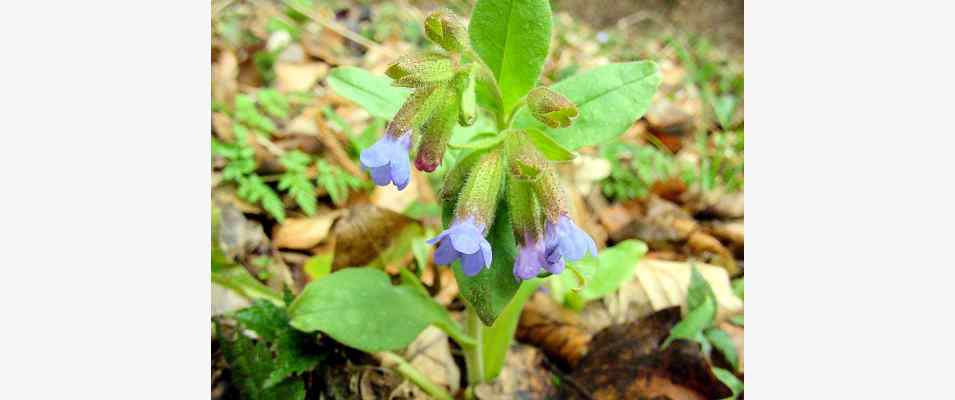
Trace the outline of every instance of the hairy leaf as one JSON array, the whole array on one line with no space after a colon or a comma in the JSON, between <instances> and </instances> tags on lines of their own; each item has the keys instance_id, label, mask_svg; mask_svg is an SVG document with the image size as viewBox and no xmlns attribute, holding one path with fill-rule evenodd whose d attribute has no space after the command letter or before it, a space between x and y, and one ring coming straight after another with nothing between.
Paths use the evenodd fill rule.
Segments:
<instances>
[{"instance_id":1,"label":"hairy leaf","mask_svg":"<svg viewBox=\"0 0 955 400\"><path fill-rule=\"evenodd\" d=\"M391 85L391 80L383 75L375 75L363 69L355 67L340 67L331 71L328 78L328 84L337 94L349 99L362 106L373 116L390 120L398 111L411 91L405 88L396 87Z\"/></svg>"},{"instance_id":2,"label":"hairy leaf","mask_svg":"<svg viewBox=\"0 0 955 400\"><path fill-rule=\"evenodd\" d=\"M536 83L549 51L551 28L551 11L549 1L545 0L479 0L475 5L470 21L469 34L473 48L488 65L494 74L502 93L504 111L510 110Z\"/></svg>"},{"instance_id":3,"label":"hairy leaf","mask_svg":"<svg viewBox=\"0 0 955 400\"><path fill-rule=\"evenodd\" d=\"M562 94L577 105L580 114L571 127L554 129L548 127L535 119L525 108L515 118L514 127L538 127L552 137L567 149L574 150L584 146L605 142L623 133L639 118L645 113L655 92L662 79L661 73L655 63L648 61L609 64L571 77L551 86L552 90Z\"/></svg>"},{"instance_id":4,"label":"hairy leaf","mask_svg":"<svg viewBox=\"0 0 955 400\"><path fill-rule=\"evenodd\" d=\"M450 330L448 335L462 337L459 326L453 322L445 309L429 298L422 296L411 287L391 285L388 276L380 270L369 268L347 268L310 283L288 309L292 327L307 332L322 331L338 341L355 348L368 352L399 349L410 344L430 322L441 328Z\"/></svg>"}]
</instances>

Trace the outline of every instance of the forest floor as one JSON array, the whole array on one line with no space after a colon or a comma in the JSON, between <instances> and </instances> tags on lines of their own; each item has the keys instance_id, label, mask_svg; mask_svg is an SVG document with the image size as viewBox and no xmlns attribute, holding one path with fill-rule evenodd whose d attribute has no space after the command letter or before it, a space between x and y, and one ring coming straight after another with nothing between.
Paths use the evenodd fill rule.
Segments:
<instances>
[{"instance_id":1,"label":"forest floor","mask_svg":"<svg viewBox=\"0 0 955 400\"><path fill-rule=\"evenodd\" d=\"M577 159L560 167L579 226L592 236L609 263L626 264L632 273L608 295L583 301L556 284L536 292L523 311L514 342L500 377L475 389L479 399L630 398L636 393L686 399L730 397L726 386L742 399L744 234L742 2L590 2L555 1L551 56L542 73L541 84L554 83L577 72L620 61L655 60L664 79L647 113L616 141L580 149ZM463 308L451 270L433 265L432 248L422 242L441 230L440 208L436 199L437 178L414 171L407 190L374 186L357 161L358 153L379 138L386 122L335 93L325 80L331 69L355 65L380 75L396 57L428 46L420 24L431 8L429 2L317 2L303 14L279 2L257 1L213 2L212 93L212 200L217 248L257 282L213 281L212 315L222 323L213 337L212 399L237 398L240 388L222 350L221 335L235 312L253 303L239 289L263 287L299 293L306 284L341 268L375 265L395 277L403 268L414 272L436 301L460 317ZM321 345L330 350L321 367L304 373L308 398L413 399L428 397L398 374L379 355L362 353L323 337ZM461 350L438 329L428 328L401 354L432 381L461 396L465 372ZM685 310L692 269L698 270L712 289L718 304L717 318L700 347L661 345ZM637 256L612 259L616 249L640 243ZM243 138L255 152L243 155L230 145ZM461 16L469 15L469 1L449 4Z\"/></svg>"}]
</instances>

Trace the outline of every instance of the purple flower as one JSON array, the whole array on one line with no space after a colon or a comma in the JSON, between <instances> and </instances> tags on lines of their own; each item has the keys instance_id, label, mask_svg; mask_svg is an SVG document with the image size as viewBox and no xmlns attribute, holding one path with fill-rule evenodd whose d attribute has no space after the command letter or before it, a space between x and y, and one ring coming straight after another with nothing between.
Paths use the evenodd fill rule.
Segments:
<instances>
[{"instance_id":1,"label":"purple flower","mask_svg":"<svg viewBox=\"0 0 955 400\"><path fill-rule=\"evenodd\" d=\"M361 152L360 157L362 168L369 171L374 182L379 186L385 186L392 182L400 191L406 187L410 179L410 172L408 151L411 143L410 129L397 137L387 134L373 145Z\"/></svg>"},{"instance_id":2,"label":"purple flower","mask_svg":"<svg viewBox=\"0 0 955 400\"><path fill-rule=\"evenodd\" d=\"M597 256L596 245L592 238L575 225L573 221L565 214L560 214L557 223L546 222L545 231L545 259L548 271L556 274L563 270L565 260L576 261L584 257L588 250L592 255Z\"/></svg>"},{"instance_id":3,"label":"purple flower","mask_svg":"<svg viewBox=\"0 0 955 400\"><path fill-rule=\"evenodd\" d=\"M481 269L490 267L492 256L491 247L488 241L483 237L483 227L475 224L475 219L472 217L465 220L456 221L451 226L436 237L429 240L428 244L440 243L434 255L435 263L439 265L449 265L459 258L461 259L461 265L465 275L473 276L479 273Z\"/></svg>"},{"instance_id":4,"label":"purple flower","mask_svg":"<svg viewBox=\"0 0 955 400\"><path fill-rule=\"evenodd\" d=\"M536 277L539 271L542 266L550 270L545 258L545 248L543 242L535 240L528 235L525 238L524 243L519 246L518 254L515 260L513 272L514 276L519 280L526 280ZM562 262L560 268L564 268Z\"/></svg>"}]
</instances>

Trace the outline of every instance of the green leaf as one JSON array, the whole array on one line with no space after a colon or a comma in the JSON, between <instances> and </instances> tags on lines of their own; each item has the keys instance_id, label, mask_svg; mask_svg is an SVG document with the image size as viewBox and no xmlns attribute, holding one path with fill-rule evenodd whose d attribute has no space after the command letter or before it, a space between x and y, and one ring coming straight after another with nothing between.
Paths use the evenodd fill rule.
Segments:
<instances>
[{"instance_id":1,"label":"green leaf","mask_svg":"<svg viewBox=\"0 0 955 400\"><path fill-rule=\"evenodd\" d=\"M712 369L715 376L723 383L730 388L733 394L731 397L725 399L737 399L739 394L744 390L744 383L741 381L731 372L721 368L713 367Z\"/></svg>"},{"instance_id":2,"label":"green leaf","mask_svg":"<svg viewBox=\"0 0 955 400\"><path fill-rule=\"evenodd\" d=\"M734 370L738 369L739 358L736 346L729 334L721 329L717 328L706 329L704 333L707 339L714 348L720 351L733 368Z\"/></svg>"},{"instance_id":3,"label":"green leaf","mask_svg":"<svg viewBox=\"0 0 955 400\"><path fill-rule=\"evenodd\" d=\"M744 326L744 316L745 315L741 314L732 317L728 320L732 323L739 326Z\"/></svg>"},{"instance_id":4,"label":"green leaf","mask_svg":"<svg viewBox=\"0 0 955 400\"><path fill-rule=\"evenodd\" d=\"M249 175L238 180L239 184L237 191L238 196L248 201L256 203L261 203L262 207L267 211L280 223L284 222L285 215L284 206L281 199L275 191L270 187L257 175Z\"/></svg>"},{"instance_id":5,"label":"green leaf","mask_svg":"<svg viewBox=\"0 0 955 400\"><path fill-rule=\"evenodd\" d=\"M349 99L363 107L373 116L389 120L393 118L410 93L409 89L392 86L390 79L382 75L375 75L363 69L355 67L340 67L331 71L327 80L329 85L337 94Z\"/></svg>"},{"instance_id":6,"label":"green leaf","mask_svg":"<svg viewBox=\"0 0 955 400\"><path fill-rule=\"evenodd\" d=\"M577 157L576 155L562 146L549 136L539 129L535 128L527 128L525 131L530 139L537 149L541 151L547 159L554 161L570 161Z\"/></svg>"},{"instance_id":7,"label":"green leaf","mask_svg":"<svg viewBox=\"0 0 955 400\"><path fill-rule=\"evenodd\" d=\"M678 323L672 328L669 336L664 343L664 347L674 340L679 339L695 340L697 341L704 329L711 325L716 315L717 308L714 298L707 297L700 306L690 311L683 320Z\"/></svg>"},{"instance_id":8,"label":"green leaf","mask_svg":"<svg viewBox=\"0 0 955 400\"><path fill-rule=\"evenodd\" d=\"M304 265L303 268L305 272L311 279L311 281L316 281L326 276L330 273L333 259L333 254L320 254L312 257L307 260Z\"/></svg>"},{"instance_id":9,"label":"green leaf","mask_svg":"<svg viewBox=\"0 0 955 400\"><path fill-rule=\"evenodd\" d=\"M731 284L734 294L741 299L744 299L744 278L740 278L733 280Z\"/></svg>"},{"instance_id":10,"label":"green leaf","mask_svg":"<svg viewBox=\"0 0 955 400\"><path fill-rule=\"evenodd\" d=\"M460 149L477 150L490 148L500 144L504 137L498 135L488 136L481 133L471 138L471 141L465 144L449 144L449 148Z\"/></svg>"},{"instance_id":11,"label":"green leaf","mask_svg":"<svg viewBox=\"0 0 955 400\"><path fill-rule=\"evenodd\" d=\"M263 284L253 277L243 266L235 264L227 260L218 247L213 244L211 277L212 281L229 289L234 291L242 296L252 300L257 299L265 299L277 304L282 304L281 296L273 289Z\"/></svg>"},{"instance_id":12,"label":"green leaf","mask_svg":"<svg viewBox=\"0 0 955 400\"><path fill-rule=\"evenodd\" d=\"M347 268L334 273L318 281L311 282L288 309L292 327L306 332L322 331L338 341L355 348L368 352L399 349L408 345L429 323L433 323L440 328L450 330L449 336L463 337L459 327L450 317L445 309L435 302L418 294L413 287L401 286L392 286L387 275L380 270L369 268Z\"/></svg>"},{"instance_id":13,"label":"green leaf","mask_svg":"<svg viewBox=\"0 0 955 400\"><path fill-rule=\"evenodd\" d=\"M260 300L255 300L252 305L236 312L235 319L240 322L247 328L255 331L258 336L269 342L274 342L279 335L282 329L288 326L288 321L284 309L271 302Z\"/></svg>"},{"instance_id":14,"label":"green leaf","mask_svg":"<svg viewBox=\"0 0 955 400\"><path fill-rule=\"evenodd\" d=\"M582 309L586 302L601 298L615 291L623 284L631 280L637 265L647 250L647 244L637 240L627 240L601 251L597 257L585 257L574 264L554 279L558 284L557 291L567 294L566 289L577 287L580 276L587 280L584 286L574 295L568 297L560 296L573 309Z\"/></svg>"},{"instance_id":15,"label":"green leaf","mask_svg":"<svg viewBox=\"0 0 955 400\"><path fill-rule=\"evenodd\" d=\"M472 46L493 72L502 93L503 110L509 111L536 83L549 51L552 19L549 0L478 0L474 7L469 26L469 34Z\"/></svg>"},{"instance_id":16,"label":"green leaf","mask_svg":"<svg viewBox=\"0 0 955 400\"><path fill-rule=\"evenodd\" d=\"M662 79L661 74L656 64L650 61L608 64L574 76L549 87L564 96L577 105L580 114L571 127L555 129L550 128L535 119L526 108L521 110L515 118L514 127L538 127L567 149L575 150L581 147L605 142L622 134L639 118L645 113Z\"/></svg>"},{"instance_id":17,"label":"green leaf","mask_svg":"<svg viewBox=\"0 0 955 400\"><path fill-rule=\"evenodd\" d=\"M687 294L687 310L690 311L694 310L702 306L706 300L711 300L715 303L716 297L708 283L698 270L695 265L693 265Z\"/></svg>"},{"instance_id":18,"label":"green leaf","mask_svg":"<svg viewBox=\"0 0 955 400\"><path fill-rule=\"evenodd\" d=\"M485 269L473 277L465 276L460 266L460 261L456 261L453 266L454 274L459 286L461 296L475 311L485 325L491 326L511 301L520 286L513 274L513 264L516 254L516 245L507 210L506 202L502 200L497 207L496 218L487 236L492 248L492 264L489 269ZM445 226L449 223L453 207L445 207Z\"/></svg>"},{"instance_id":19,"label":"green leaf","mask_svg":"<svg viewBox=\"0 0 955 400\"><path fill-rule=\"evenodd\" d=\"M305 399L305 394L304 382L300 379L292 380L266 388L265 384L276 367L271 352L263 341L253 343L251 339L236 331L233 339L227 339L221 336L219 338L224 356L231 369L232 381L238 387L242 399L253 400L268 400ZM221 332L221 326L215 330Z\"/></svg>"},{"instance_id":20,"label":"green leaf","mask_svg":"<svg viewBox=\"0 0 955 400\"><path fill-rule=\"evenodd\" d=\"M276 356L275 361L275 368L269 375L263 386L267 388L277 385L290 376L313 370L324 357L324 353L319 353L308 336L291 328L285 309L277 306L272 303L260 300L255 302L251 306L237 312L234 318L244 326L256 332L259 337L272 344Z\"/></svg>"},{"instance_id":21,"label":"green leaf","mask_svg":"<svg viewBox=\"0 0 955 400\"><path fill-rule=\"evenodd\" d=\"M484 379L494 379L501 372L508 350L513 338L524 304L542 283L542 279L533 279L522 283L517 293L503 311L491 327L483 327L482 338L482 348L484 360Z\"/></svg>"},{"instance_id":22,"label":"green leaf","mask_svg":"<svg viewBox=\"0 0 955 400\"><path fill-rule=\"evenodd\" d=\"M262 89L257 94L257 99L267 113L277 118L284 119L288 118L289 110L289 104L285 97L275 89Z\"/></svg>"},{"instance_id":23,"label":"green leaf","mask_svg":"<svg viewBox=\"0 0 955 400\"><path fill-rule=\"evenodd\" d=\"M721 127L728 128L736 109L737 101L736 97L731 95L723 95L714 100L713 110Z\"/></svg>"}]
</instances>

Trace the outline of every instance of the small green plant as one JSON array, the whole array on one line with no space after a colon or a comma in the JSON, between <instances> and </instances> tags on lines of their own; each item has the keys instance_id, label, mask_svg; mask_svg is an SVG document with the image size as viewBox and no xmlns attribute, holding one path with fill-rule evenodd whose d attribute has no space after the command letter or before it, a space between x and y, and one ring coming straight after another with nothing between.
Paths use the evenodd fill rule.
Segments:
<instances>
[{"instance_id":1,"label":"small green plant","mask_svg":"<svg viewBox=\"0 0 955 400\"><path fill-rule=\"evenodd\" d=\"M714 325L718 308L716 297L708 283L694 266L692 270L687 295L687 312L684 318L672 328L669 336L664 343L665 347L674 340L681 339L695 341L701 344L704 352L708 354L714 349L720 352L734 370L738 369L739 363L739 357L737 349L728 333ZM730 371L714 368L714 372L718 378L733 390L733 399L742 389L742 383Z\"/></svg>"},{"instance_id":2,"label":"small green plant","mask_svg":"<svg viewBox=\"0 0 955 400\"><path fill-rule=\"evenodd\" d=\"M601 147L601 156L611 162L610 175L601 182L603 192L607 197L616 201L623 201L647 196L653 184L658 181L662 181L675 176L680 176L681 169L671 155L653 146L642 146L631 143L617 141Z\"/></svg>"}]
</instances>

